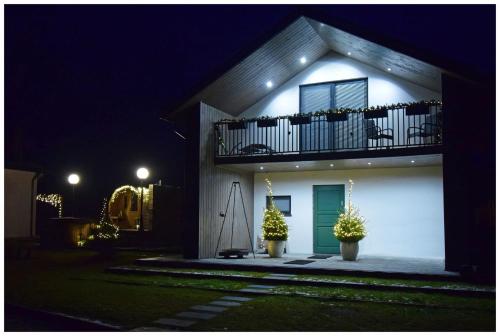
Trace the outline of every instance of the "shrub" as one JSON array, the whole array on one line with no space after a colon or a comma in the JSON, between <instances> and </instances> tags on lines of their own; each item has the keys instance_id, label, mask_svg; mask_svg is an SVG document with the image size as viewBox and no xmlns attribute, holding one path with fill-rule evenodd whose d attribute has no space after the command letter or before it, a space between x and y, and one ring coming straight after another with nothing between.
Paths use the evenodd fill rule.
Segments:
<instances>
[{"instance_id":1,"label":"shrub","mask_svg":"<svg viewBox=\"0 0 500 336\"><path fill-rule=\"evenodd\" d=\"M352 180L349 180L349 185L348 204L344 211L340 211L338 219L333 228L333 233L338 240L344 242L356 242L362 239L366 236L365 223L365 219L359 215L359 210L352 205L351 198L353 182Z\"/></svg>"},{"instance_id":2,"label":"shrub","mask_svg":"<svg viewBox=\"0 0 500 336\"><path fill-rule=\"evenodd\" d=\"M268 193L271 203L269 209L265 209L264 213L263 224L263 239L270 241L283 241L287 240L288 236L288 227L286 223L283 215L279 209L275 205L274 201L272 197L272 188L271 181L266 178L265 180L267 185Z\"/></svg>"}]
</instances>

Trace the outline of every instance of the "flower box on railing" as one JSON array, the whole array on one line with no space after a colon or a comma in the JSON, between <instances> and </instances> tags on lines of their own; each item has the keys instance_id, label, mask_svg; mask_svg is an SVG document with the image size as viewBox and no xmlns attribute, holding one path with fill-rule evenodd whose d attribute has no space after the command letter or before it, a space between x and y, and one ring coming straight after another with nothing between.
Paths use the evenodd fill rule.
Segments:
<instances>
[{"instance_id":1,"label":"flower box on railing","mask_svg":"<svg viewBox=\"0 0 500 336\"><path fill-rule=\"evenodd\" d=\"M291 125L295 125L310 124L311 122L311 116L309 115L302 116L300 115L298 116L291 116L287 119L289 119Z\"/></svg>"},{"instance_id":2,"label":"flower box on railing","mask_svg":"<svg viewBox=\"0 0 500 336\"><path fill-rule=\"evenodd\" d=\"M258 119L257 122L257 127L273 127L277 126L277 119L275 118L270 118L266 119Z\"/></svg>"},{"instance_id":3,"label":"flower box on railing","mask_svg":"<svg viewBox=\"0 0 500 336\"><path fill-rule=\"evenodd\" d=\"M364 119L383 118L388 117L388 113L387 108L377 108L379 109L368 110L364 112Z\"/></svg>"},{"instance_id":4,"label":"flower box on railing","mask_svg":"<svg viewBox=\"0 0 500 336\"><path fill-rule=\"evenodd\" d=\"M328 122L345 121L347 121L348 118L347 113L330 113L325 115Z\"/></svg>"},{"instance_id":5,"label":"flower box on railing","mask_svg":"<svg viewBox=\"0 0 500 336\"><path fill-rule=\"evenodd\" d=\"M406 114L407 116L416 115L422 115L429 114L429 105L421 103L416 104L410 105L406 107Z\"/></svg>"},{"instance_id":6,"label":"flower box on railing","mask_svg":"<svg viewBox=\"0 0 500 336\"><path fill-rule=\"evenodd\" d=\"M227 123L228 127L229 130L244 129L246 129L246 122L242 120L238 121L234 121L230 122Z\"/></svg>"}]
</instances>

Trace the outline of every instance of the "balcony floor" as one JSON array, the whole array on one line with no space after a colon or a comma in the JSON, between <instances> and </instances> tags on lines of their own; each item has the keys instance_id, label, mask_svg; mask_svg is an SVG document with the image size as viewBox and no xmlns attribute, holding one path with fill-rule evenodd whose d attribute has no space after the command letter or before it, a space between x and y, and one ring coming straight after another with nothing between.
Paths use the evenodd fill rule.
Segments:
<instances>
[{"instance_id":1,"label":"balcony floor","mask_svg":"<svg viewBox=\"0 0 500 336\"><path fill-rule=\"evenodd\" d=\"M442 154L429 154L427 155L416 155L388 157L350 159L330 160L299 161L281 162L236 163L232 164L221 164L217 166L233 170L247 172L274 172L299 171L337 170L377 168L396 168L411 167L438 166L442 165Z\"/></svg>"}]
</instances>

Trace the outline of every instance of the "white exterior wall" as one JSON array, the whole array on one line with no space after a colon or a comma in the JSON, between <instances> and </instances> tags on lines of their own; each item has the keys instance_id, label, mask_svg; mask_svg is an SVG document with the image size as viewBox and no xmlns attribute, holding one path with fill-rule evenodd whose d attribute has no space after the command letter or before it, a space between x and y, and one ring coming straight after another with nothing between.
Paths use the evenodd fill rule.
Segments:
<instances>
[{"instance_id":1,"label":"white exterior wall","mask_svg":"<svg viewBox=\"0 0 500 336\"><path fill-rule=\"evenodd\" d=\"M277 88L273 89L271 93L238 116L248 118L263 116L277 116L294 114L299 112L299 85L368 77L368 106L372 106L404 102L432 99L441 99L441 93L427 89L370 66L334 52L330 52L284 84ZM270 80L272 80L272 74L270 74Z\"/></svg>"},{"instance_id":2,"label":"white exterior wall","mask_svg":"<svg viewBox=\"0 0 500 336\"><path fill-rule=\"evenodd\" d=\"M33 201L33 219L35 222L36 208L36 200L32 198L31 189L31 182L36 173L27 171L8 169L4 170L5 191L4 198L5 220L5 238L15 238L30 237L30 231L31 227L30 216L31 206ZM34 193L36 196L36 182Z\"/></svg>"},{"instance_id":3,"label":"white exterior wall","mask_svg":"<svg viewBox=\"0 0 500 336\"><path fill-rule=\"evenodd\" d=\"M287 245L287 252L313 254L313 185L345 184L346 199L348 192L348 178L354 179L353 204L359 208L361 215L367 219L366 227L369 234L360 243L360 255L435 258L444 258L444 227L442 166L435 167L385 168L298 172L256 173L254 180L254 219L255 237L262 236L262 221L265 204L266 189L264 179L267 177L271 179L273 186L273 195L291 195L291 217L284 217L289 227L289 237Z\"/></svg>"}]
</instances>

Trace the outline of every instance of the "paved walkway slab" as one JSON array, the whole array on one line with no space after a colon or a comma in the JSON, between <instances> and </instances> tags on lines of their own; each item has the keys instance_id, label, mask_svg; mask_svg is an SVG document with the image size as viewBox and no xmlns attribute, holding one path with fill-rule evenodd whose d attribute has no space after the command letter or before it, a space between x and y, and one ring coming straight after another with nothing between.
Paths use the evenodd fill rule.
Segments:
<instances>
[{"instance_id":1,"label":"paved walkway slab","mask_svg":"<svg viewBox=\"0 0 500 336\"><path fill-rule=\"evenodd\" d=\"M147 327L140 327L130 330L132 332L147 332L164 331L173 331L170 329L166 329L155 327L151 327L145 326Z\"/></svg>"},{"instance_id":2,"label":"paved walkway slab","mask_svg":"<svg viewBox=\"0 0 500 336\"><path fill-rule=\"evenodd\" d=\"M241 302L245 302L253 300L253 298L244 297L238 296L225 296L220 299L222 300L237 301Z\"/></svg>"},{"instance_id":3,"label":"paved walkway slab","mask_svg":"<svg viewBox=\"0 0 500 336\"><path fill-rule=\"evenodd\" d=\"M186 312L182 312L175 315L178 317L192 319L201 319L206 320L214 318L217 315L213 313L201 312L197 312L190 311Z\"/></svg>"},{"instance_id":4,"label":"paved walkway slab","mask_svg":"<svg viewBox=\"0 0 500 336\"><path fill-rule=\"evenodd\" d=\"M234 307L242 305L239 302L229 301L216 300L209 303L211 305L221 306L226 307Z\"/></svg>"},{"instance_id":5,"label":"paved walkway slab","mask_svg":"<svg viewBox=\"0 0 500 336\"><path fill-rule=\"evenodd\" d=\"M253 285L249 285L248 288L265 289L271 289L276 287L277 286L267 285L257 285L251 284Z\"/></svg>"},{"instance_id":6,"label":"paved walkway slab","mask_svg":"<svg viewBox=\"0 0 500 336\"><path fill-rule=\"evenodd\" d=\"M179 319L169 318L162 318L152 322L158 324L175 327L182 327L180 328L188 327L196 323L196 321Z\"/></svg>"},{"instance_id":7,"label":"paved walkway slab","mask_svg":"<svg viewBox=\"0 0 500 336\"><path fill-rule=\"evenodd\" d=\"M217 313L227 310L227 308L222 307L218 306L202 305L197 305L190 307L190 310L201 311Z\"/></svg>"},{"instance_id":8,"label":"paved walkway slab","mask_svg":"<svg viewBox=\"0 0 500 336\"><path fill-rule=\"evenodd\" d=\"M269 294L270 292L270 290L268 289L262 289L250 288L246 288L244 289L240 289L239 292L244 293L261 294Z\"/></svg>"}]
</instances>

